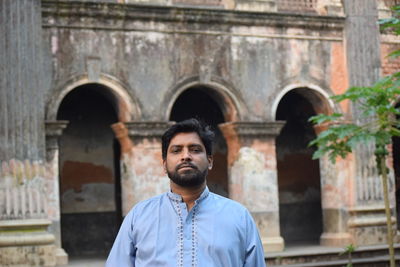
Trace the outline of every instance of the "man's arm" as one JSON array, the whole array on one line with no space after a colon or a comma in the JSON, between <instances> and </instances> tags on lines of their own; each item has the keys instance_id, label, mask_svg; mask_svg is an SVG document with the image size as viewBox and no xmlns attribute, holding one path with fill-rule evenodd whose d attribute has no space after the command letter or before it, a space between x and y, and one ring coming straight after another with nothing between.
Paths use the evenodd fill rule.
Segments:
<instances>
[{"instance_id":1,"label":"man's arm","mask_svg":"<svg viewBox=\"0 0 400 267\"><path fill-rule=\"evenodd\" d=\"M263 247L261 242L257 228L253 219L247 211L246 222L246 255L245 262L243 267L266 267Z\"/></svg>"},{"instance_id":2,"label":"man's arm","mask_svg":"<svg viewBox=\"0 0 400 267\"><path fill-rule=\"evenodd\" d=\"M132 209L127 215L124 220L121 226L112 248L110 252L106 263L106 267L135 267L135 247L132 236L132 232L134 224L133 222L134 212Z\"/></svg>"}]
</instances>

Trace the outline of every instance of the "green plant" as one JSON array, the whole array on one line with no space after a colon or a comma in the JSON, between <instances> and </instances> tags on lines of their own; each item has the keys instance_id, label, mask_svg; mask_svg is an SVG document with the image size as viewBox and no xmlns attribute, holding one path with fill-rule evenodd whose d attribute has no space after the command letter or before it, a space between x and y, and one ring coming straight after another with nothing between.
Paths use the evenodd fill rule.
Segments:
<instances>
[{"instance_id":1,"label":"green plant","mask_svg":"<svg viewBox=\"0 0 400 267\"><path fill-rule=\"evenodd\" d=\"M322 157L324 155L328 155L330 161L335 163L338 156L344 158L361 144L372 143L375 145L374 152L376 160L376 166L382 179L387 225L387 230L390 260L390 266L395 267L393 240L393 233L388 194L388 169L386 165L386 159L389 153L387 147L391 142L393 136L400 136L400 123L397 117L400 116L400 110L394 106L400 100L400 71L391 75L384 77L370 87L353 87L349 89L342 95L333 96L332 98L336 103L346 100L356 104L361 113L359 123L353 123L345 119L343 114L335 113L330 115L320 114L309 119L315 124L328 126L326 130L320 133L317 138L310 142L310 146L316 145L317 149L313 156L314 159ZM400 5L393 8L396 15L392 18L380 21L382 28L390 28L395 34L400 35ZM400 55L400 49L390 54L391 57L396 57Z\"/></svg>"},{"instance_id":2,"label":"green plant","mask_svg":"<svg viewBox=\"0 0 400 267\"><path fill-rule=\"evenodd\" d=\"M352 244L351 244L347 246L343 249L345 250L338 255L342 255L347 254L348 256L348 265L347 263L346 267L353 267L352 260L352 254L356 249L356 247Z\"/></svg>"}]
</instances>

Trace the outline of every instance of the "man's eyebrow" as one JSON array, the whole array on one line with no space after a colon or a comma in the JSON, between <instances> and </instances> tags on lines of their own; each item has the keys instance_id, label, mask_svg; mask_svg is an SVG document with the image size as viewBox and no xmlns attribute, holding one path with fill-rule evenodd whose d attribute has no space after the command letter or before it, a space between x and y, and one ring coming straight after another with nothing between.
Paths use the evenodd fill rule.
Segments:
<instances>
[{"instance_id":1,"label":"man's eyebrow","mask_svg":"<svg viewBox=\"0 0 400 267\"><path fill-rule=\"evenodd\" d=\"M170 145L170 148L176 148L183 147L183 145Z\"/></svg>"},{"instance_id":2,"label":"man's eyebrow","mask_svg":"<svg viewBox=\"0 0 400 267\"><path fill-rule=\"evenodd\" d=\"M184 146L182 145L170 145L168 149L168 150L171 149L181 148Z\"/></svg>"},{"instance_id":3,"label":"man's eyebrow","mask_svg":"<svg viewBox=\"0 0 400 267\"><path fill-rule=\"evenodd\" d=\"M202 147L202 145L200 144L194 143L196 144L190 144L189 147Z\"/></svg>"}]
</instances>

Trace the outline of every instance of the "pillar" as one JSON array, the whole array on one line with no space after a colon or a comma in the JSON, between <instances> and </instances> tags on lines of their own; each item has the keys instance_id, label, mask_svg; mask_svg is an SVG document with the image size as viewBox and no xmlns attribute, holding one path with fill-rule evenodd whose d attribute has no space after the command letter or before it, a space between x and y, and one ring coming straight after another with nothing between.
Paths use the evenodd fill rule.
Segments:
<instances>
[{"instance_id":1,"label":"pillar","mask_svg":"<svg viewBox=\"0 0 400 267\"><path fill-rule=\"evenodd\" d=\"M228 171L229 197L241 203L249 209L255 219L265 251L269 252L276 251L282 251L284 247L284 240L280 235L279 212L279 206L275 143L275 139L285 122L229 122L218 125L220 128L226 140L228 148Z\"/></svg>"},{"instance_id":2,"label":"pillar","mask_svg":"<svg viewBox=\"0 0 400 267\"><path fill-rule=\"evenodd\" d=\"M121 146L121 188L122 214L125 216L134 205L140 201L144 200L167 191L169 188L169 180L163 169L161 151L161 137L165 130L170 127L171 123L167 122L159 122L149 121L147 122L135 122L117 123L112 125L115 134Z\"/></svg>"},{"instance_id":3,"label":"pillar","mask_svg":"<svg viewBox=\"0 0 400 267\"><path fill-rule=\"evenodd\" d=\"M51 178L48 183L48 192L47 196L48 204L48 213L51 224L49 228L50 232L55 236L55 243L57 248L56 253L56 259L57 265L66 265L68 262L68 256L62 247L61 236L60 213L61 213L59 193L59 139L62 134L63 130L67 127L68 121L46 121L46 160L48 167L48 171Z\"/></svg>"},{"instance_id":4,"label":"pillar","mask_svg":"<svg viewBox=\"0 0 400 267\"><path fill-rule=\"evenodd\" d=\"M361 244L365 245L385 243L386 239L386 231L383 196L381 181L375 166L374 144L371 143L359 145L354 152L354 169L353 176L355 187L354 187L352 205L349 209L349 216L348 227L354 241L355 245ZM346 16L345 29L345 38L347 62L347 66L350 86L371 86L379 79L380 73L380 34L377 22L378 16L377 1L373 0L344 0L344 8ZM351 116L354 123L364 123L367 121L361 117L360 111L358 103L351 103ZM390 195L394 194L393 188L390 188Z\"/></svg>"},{"instance_id":5,"label":"pillar","mask_svg":"<svg viewBox=\"0 0 400 267\"><path fill-rule=\"evenodd\" d=\"M46 164L45 153L45 135L44 112L45 90L44 83L45 79L42 52L43 48L42 41L41 0L1 0L0 6L0 71L0 196L0 266L55 266L56 262L55 251L55 238L47 229L51 222L48 218L49 204L47 200L47 187L52 178Z\"/></svg>"},{"instance_id":6,"label":"pillar","mask_svg":"<svg viewBox=\"0 0 400 267\"><path fill-rule=\"evenodd\" d=\"M0 41L0 124L0 160L9 160L13 159L20 160L43 161L45 156L44 111L45 90L43 85L44 77L42 54L41 0L1 0L0 5L0 33L2 37Z\"/></svg>"}]
</instances>

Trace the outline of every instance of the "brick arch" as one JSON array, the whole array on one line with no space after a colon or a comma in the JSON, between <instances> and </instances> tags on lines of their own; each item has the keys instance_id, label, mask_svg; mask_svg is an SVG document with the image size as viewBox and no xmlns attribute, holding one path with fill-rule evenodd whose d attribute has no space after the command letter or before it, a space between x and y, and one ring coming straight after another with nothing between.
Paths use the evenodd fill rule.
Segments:
<instances>
[{"instance_id":1,"label":"brick arch","mask_svg":"<svg viewBox=\"0 0 400 267\"><path fill-rule=\"evenodd\" d=\"M226 122L231 121L239 121L243 120L244 116L248 114L247 109L241 96L232 88L227 86L221 81L217 81L201 82L197 77L193 77L184 80L173 87L168 92L165 96L162 102L162 110L166 112L162 115L164 120L168 121L170 117L172 109L176 101L181 94L185 91L191 88L196 87L204 87L208 89L207 93L217 102L224 116Z\"/></svg>"},{"instance_id":2,"label":"brick arch","mask_svg":"<svg viewBox=\"0 0 400 267\"><path fill-rule=\"evenodd\" d=\"M90 80L88 76L85 74L70 78L55 90L48 100L46 106L46 120L51 121L57 120L57 115L60 105L67 94L78 87L88 84L97 84L105 87L115 100L117 107L117 112L119 121L124 122L135 120L139 120L141 113L140 103L128 93L127 86L124 85L116 79L110 76L103 74L102 73L97 81Z\"/></svg>"},{"instance_id":3,"label":"brick arch","mask_svg":"<svg viewBox=\"0 0 400 267\"><path fill-rule=\"evenodd\" d=\"M317 114L322 113L327 114L331 114L335 111L339 111L340 107L333 102L330 98L331 94L319 87L311 84L292 84L287 86L280 91L275 98L272 104L271 109L271 114L272 120L275 120L278 106L284 96L290 91L294 90L298 93L304 97L310 102L314 109Z\"/></svg>"}]
</instances>

